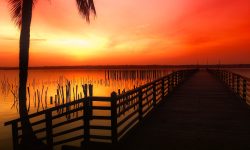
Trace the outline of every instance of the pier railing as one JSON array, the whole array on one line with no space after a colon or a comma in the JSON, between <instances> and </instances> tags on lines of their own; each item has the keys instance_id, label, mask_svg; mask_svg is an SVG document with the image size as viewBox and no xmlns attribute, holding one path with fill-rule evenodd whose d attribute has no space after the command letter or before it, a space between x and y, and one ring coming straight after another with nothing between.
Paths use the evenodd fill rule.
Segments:
<instances>
[{"instance_id":1,"label":"pier railing","mask_svg":"<svg viewBox=\"0 0 250 150\"><path fill-rule=\"evenodd\" d=\"M111 109L110 105L103 106L99 106L91 105L91 103L98 102L106 103L110 103L110 97L88 97L83 99L72 102L55 107L42 111L29 115L28 117L31 123L31 125L34 131L33 133L39 138L37 139L42 141L52 148L52 147L73 141L80 140L78 139L83 139L87 142L90 138L101 139L111 139L111 137L107 135L96 134L94 135L90 133L91 128L92 129L111 130L111 127L100 124L96 124L94 125L90 124L90 121L111 120L111 115L96 115L92 112L102 110L110 111ZM5 125L12 125L12 131L13 149L17 150L21 140L22 136L21 129L22 131L21 119L18 119L5 123Z\"/></svg>"},{"instance_id":2,"label":"pier railing","mask_svg":"<svg viewBox=\"0 0 250 150\"><path fill-rule=\"evenodd\" d=\"M132 129L139 123L141 123L146 116L155 109L164 99L167 96L180 84L197 70L179 70L159 79L118 95L116 92L111 93L111 97L95 97L91 96L65 104L32 114L27 116L29 119L35 135L42 141L49 146L51 150L56 146L68 143L74 141L81 140L83 144L87 144L92 141L110 143L117 143ZM21 120L20 118L5 123L5 125L12 125L12 131L13 149L18 150L18 146L20 143L22 136L21 129L22 131Z\"/></svg>"},{"instance_id":3,"label":"pier railing","mask_svg":"<svg viewBox=\"0 0 250 150\"><path fill-rule=\"evenodd\" d=\"M226 70L220 70L210 69L208 70L212 73L226 84L231 90L233 92L243 100L249 105L250 105L250 78L245 77L239 74Z\"/></svg>"}]
</instances>

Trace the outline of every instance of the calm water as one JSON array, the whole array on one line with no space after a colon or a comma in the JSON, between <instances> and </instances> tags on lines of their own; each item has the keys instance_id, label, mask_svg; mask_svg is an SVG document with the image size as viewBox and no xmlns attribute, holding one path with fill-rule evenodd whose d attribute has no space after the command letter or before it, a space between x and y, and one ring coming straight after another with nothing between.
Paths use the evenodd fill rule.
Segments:
<instances>
[{"instance_id":1,"label":"calm water","mask_svg":"<svg viewBox=\"0 0 250 150\"><path fill-rule=\"evenodd\" d=\"M70 81L70 87L71 95L70 102L77 98L84 97L82 85L87 84L93 84L93 96L110 96L110 93L119 89L122 91L126 91L134 88L158 78L168 74L172 72L172 69L167 70L33 70L29 71L28 83L27 92L27 106L29 109L29 113L33 113L48 108L55 106L63 102L55 102L55 98L57 94L58 89L62 90L63 87L65 94L66 84ZM4 122L8 121L15 118L19 117L18 112L18 70L12 70L8 71L4 70L0 70L0 135L5 135L0 137L0 149L11 149L11 130L10 126L5 127L3 126ZM51 102L50 99L54 99Z\"/></svg>"},{"instance_id":2,"label":"calm water","mask_svg":"<svg viewBox=\"0 0 250 150\"><path fill-rule=\"evenodd\" d=\"M70 88L71 92L70 101L72 101L78 97L84 97L82 85L87 84L93 84L93 96L110 96L110 93L119 89L122 91L124 90L126 91L134 88L170 73L174 70L170 69L168 70L33 70L29 71L28 86L27 95L28 97L27 106L29 109L29 113L33 113L48 108L55 106L63 102L55 102L55 95L57 95L57 90L63 87L65 93L66 85L69 81L71 85ZM14 119L19 117L18 112L18 70L9 70L11 71L0 70L0 134L5 136L0 136L0 148L5 150L12 149L11 130L10 126L5 127L3 126L4 122ZM250 78L250 69L226 69ZM51 97L54 100L50 101Z\"/></svg>"}]
</instances>

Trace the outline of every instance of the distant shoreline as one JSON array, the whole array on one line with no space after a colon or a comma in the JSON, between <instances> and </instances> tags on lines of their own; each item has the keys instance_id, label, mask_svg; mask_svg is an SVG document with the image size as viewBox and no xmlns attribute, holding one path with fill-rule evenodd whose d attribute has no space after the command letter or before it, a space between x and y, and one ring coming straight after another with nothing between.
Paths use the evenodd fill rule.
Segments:
<instances>
[{"instance_id":1,"label":"distant shoreline","mask_svg":"<svg viewBox=\"0 0 250 150\"><path fill-rule=\"evenodd\" d=\"M43 66L29 67L30 70L40 70L59 69L158 69L177 68L250 68L250 64L223 64L219 65L96 65L90 66L92 65L80 66ZM18 70L18 67L0 67L0 70Z\"/></svg>"}]
</instances>

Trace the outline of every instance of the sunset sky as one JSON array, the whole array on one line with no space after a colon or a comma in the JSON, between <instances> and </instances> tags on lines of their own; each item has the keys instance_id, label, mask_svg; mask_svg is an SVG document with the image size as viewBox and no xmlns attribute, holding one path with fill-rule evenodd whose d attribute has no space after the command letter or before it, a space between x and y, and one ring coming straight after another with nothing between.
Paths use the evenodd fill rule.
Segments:
<instances>
[{"instance_id":1,"label":"sunset sky","mask_svg":"<svg viewBox=\"0 0 250 150\"><path fill-rule=\"evenodd\" d=\"M104 65L137 64L206 64L207 61L209 64L226 63L250 63L250 0L95 0L97 14L96 18L92 18L90 24L85 22L78 13L75 0L38 0L33 12L31 31L30 66L69 65ZM18 58L19 30L14 24L11 19L7 2L9 0L0 0L0 66L18 66Z\"/></svg>"}]
</instances>

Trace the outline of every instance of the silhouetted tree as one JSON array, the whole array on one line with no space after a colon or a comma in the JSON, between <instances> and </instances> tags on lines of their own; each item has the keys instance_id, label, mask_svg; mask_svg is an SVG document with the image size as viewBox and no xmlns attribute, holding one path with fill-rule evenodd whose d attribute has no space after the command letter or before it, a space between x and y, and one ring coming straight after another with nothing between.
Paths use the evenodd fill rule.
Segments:
<instances>
[{"instance_id":1,"label":"silhouetted tree","mask_svg":"<svg viewBox=\"0 0 250 150\"><path fill-rule=\"evenodd\" d=\"M36 3L39 0L8 0L10 7L11 14L14 22L19 27L21 31L20 35L19 48L19 112L21 120L22 132L23 136L22 137L22 145L26 147L32 148L35 145L39 144L36 137L33 133L32 127L31 127L29 119L26 117L28 113L26 105L26 87L28 75L29 50L30 40L30 29L32 17L32 11L33 7ZM76 0L76 3L80 14L88 23L91 19L89 18L91 14L96 15L95 7L94 4L93 0Z\"/></svg>"}]
</instances>

